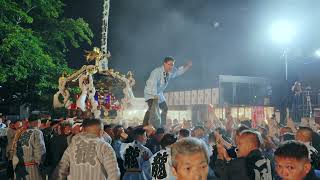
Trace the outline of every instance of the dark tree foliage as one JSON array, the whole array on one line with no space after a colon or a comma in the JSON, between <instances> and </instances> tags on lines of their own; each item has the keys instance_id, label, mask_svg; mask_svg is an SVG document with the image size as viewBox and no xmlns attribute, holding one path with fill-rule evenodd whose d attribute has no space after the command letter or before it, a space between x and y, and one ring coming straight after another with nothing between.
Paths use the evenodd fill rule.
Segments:
<instances>
[{"instance_id":1,"label":"dark tree foliage","mask_svg":"<svg viewBox=\"0 0 320 180\"><path fill-rule=\"evenodd\" d=\"M87 23L81 18L77 19L67 18L63 18L63 0L0 0L0 87L0 104L12 106L14 105L18 107L23 104L36 108L42 107L47 109L51 107L53 94L57 89L57 85L58 77L64 72L70 72L73 71L67 67L66 54L68 50L68 46L78 47L83 43L87 43L91 44L91 40L93 34Z\"/></svg>"}]
</instances>

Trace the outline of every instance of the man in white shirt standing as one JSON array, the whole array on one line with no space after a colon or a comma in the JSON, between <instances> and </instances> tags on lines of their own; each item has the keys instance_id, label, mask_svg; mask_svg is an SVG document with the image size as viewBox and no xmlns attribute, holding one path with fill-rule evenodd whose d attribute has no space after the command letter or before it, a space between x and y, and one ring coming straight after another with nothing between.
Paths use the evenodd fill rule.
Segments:
<instances>
[{"instance_id":1,"label":"man in white shirt standing","mask_svg":"<svg viewBox=\"0 0 320 180\"><path fill-rule=\"evenodd\" d=\"M144 98L148 105L148 109L145 115L144 120L144 125L145 125L149 124L150 114L150 112L153 102L158 100L159 106L162 112L161 113L161 122L152 122L155 124L151 124L157 128L161 126L165 127L167 113L168 109L163 93L168 84L169 81L174 78L184 73L189 69L191 68L192 64L192 62L190 61L184 65L178 68L175 68L174 65L175 61L173 57L167 56L169 57L164 58L163 63L163 65L153 70L150 75L146 83L144 90Z\"/></svg>"}]
</instances>

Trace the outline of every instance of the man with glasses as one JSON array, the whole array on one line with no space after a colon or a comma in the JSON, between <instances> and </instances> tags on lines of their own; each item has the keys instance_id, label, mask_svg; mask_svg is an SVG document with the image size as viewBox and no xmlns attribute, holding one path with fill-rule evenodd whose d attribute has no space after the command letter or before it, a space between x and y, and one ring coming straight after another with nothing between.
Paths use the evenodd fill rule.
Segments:
<instances>
[{"instance_id":1,"label":"man with glasses","mask_svg":"<svg viewBox=\"0 0 320 180\"><path fill-rule=\"evenodd\" d=\"M146 83L144 90L144 96L146 101L148 105L148 109L145 115L143 124L148 126L149 122L151 109L153 102L154 102L158 101L159 105L159 107L161 110L161 121L152 122L152 125L158 128L165 125L168 108L166 103L165 98L163 93L168 84L169 80L183 74L185 72L192 66L192 62L190 61L184 65L180 67L176 68L174 66L175 61L174 58L169 56L170 57L165 57L163 61L163 65L153 70L150 75Z\"/></svg>"}]
</instances>

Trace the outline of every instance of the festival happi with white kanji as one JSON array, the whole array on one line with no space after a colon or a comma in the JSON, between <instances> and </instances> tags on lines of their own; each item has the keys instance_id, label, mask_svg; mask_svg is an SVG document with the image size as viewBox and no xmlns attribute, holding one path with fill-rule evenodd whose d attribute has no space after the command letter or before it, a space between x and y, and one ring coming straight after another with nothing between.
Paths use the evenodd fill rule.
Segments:
<instances>
[{"instance_id":1,"label":"festival happi with white kanji","mask_svg":"<svg viewBox=\"0 0 320 180\"><path fill-rule=\"evenodd\" d=\"M82 0L0 0L0 72L0 180L246 180L320 180L320 90L318 65L320 65L319 11L320 1L316 0L303 1L285 0L254 1L180 0L141 0L137 1L95 0L90 1Z\"/></svg>"}]
</instances>

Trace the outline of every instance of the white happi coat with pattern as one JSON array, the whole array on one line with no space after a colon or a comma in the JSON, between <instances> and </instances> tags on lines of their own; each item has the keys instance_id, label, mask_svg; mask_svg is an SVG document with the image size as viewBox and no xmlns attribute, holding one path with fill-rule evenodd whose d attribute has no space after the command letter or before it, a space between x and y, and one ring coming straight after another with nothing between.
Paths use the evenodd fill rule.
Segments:
<instances>
[{"instance_id":1,"label":"white happi coat with pattern","mask_svg":"<svg viewBox=\"0 0 320 180\"><path fill-rule=\"evenodd\" d=\"M120 148L120 155L124 162L124 166L126 170L126 172L123 178L123 180L144 180L147 178L146 177L143 170L142 171L143 165L144 163L148 161L148 159L146 160L143 158L144 154L146 154L149 158L153 155L151 151L146 147L138 141L135 141L131 143L123 143ZM137 171L132 171L132 169L139 170Z\"/></svg>"},{"instance_id":2,"label":"white happi coat with pattern","mask_svg":"<svg viewBox=\"0 0 320 180\"><path fill-rule=\"evenodd\" d=\"M14 161L18 162L15 168L15 178L17 179L34 180L38 180L42 179L41 169L40 168L44 160L46 151L43 135L43 134L39 129L31 127L21 134L16 144L16 149L14 154L13 161ZM26 165L26 164L30 164L31 165Z\"/></svg>"},{"instance_id":3,"label":"white happi coat with pattern","mask_svg":"<svg viewBox=\"0 0 320 180\"><path fill-rule=\"evenodd\" d=\"M104 180L106 179L111 180L120 180L120 171L117 162L115 153L110 144L106 142L101 138L96 135L84 132L77 135L73 138L72 142L66 150L62 158L54 172L53 179L64 179L67 177L71 180L89 180L87 179Z\"/></svg>"},{"instance_id":4,"label":"white happi coat with pattern","mask_svg":"<svg viewBox=\"0 0 320 180\"><path fill-rule=\"evenodd\" d=\"M170 147L166 147L166 148L161 150L153 155L143 166L143 169L147 177L147 179L158 180L176 180L176 178L173 174L172 171L171 152L171 148Z\"/></svg>"}]
</instances>

